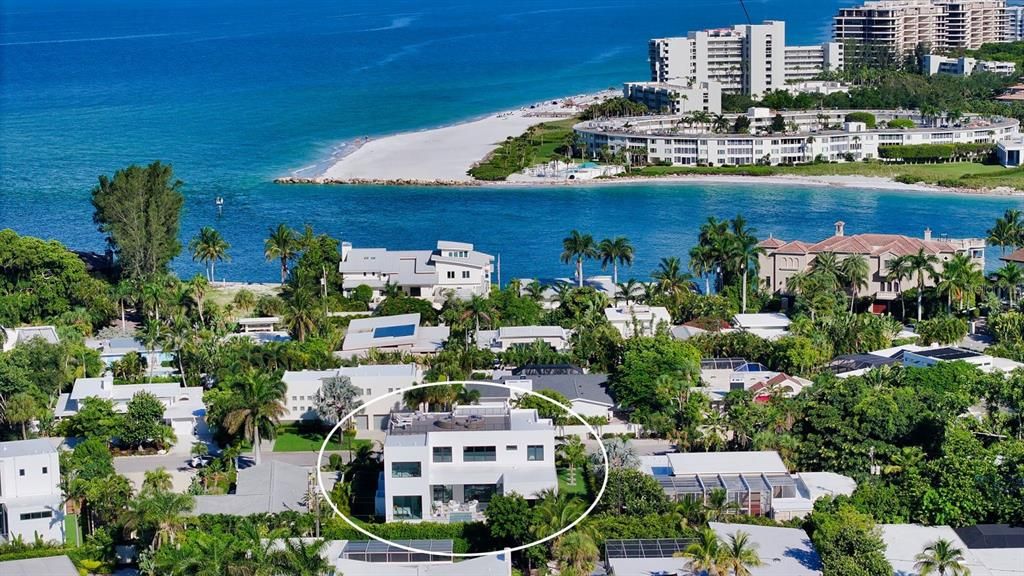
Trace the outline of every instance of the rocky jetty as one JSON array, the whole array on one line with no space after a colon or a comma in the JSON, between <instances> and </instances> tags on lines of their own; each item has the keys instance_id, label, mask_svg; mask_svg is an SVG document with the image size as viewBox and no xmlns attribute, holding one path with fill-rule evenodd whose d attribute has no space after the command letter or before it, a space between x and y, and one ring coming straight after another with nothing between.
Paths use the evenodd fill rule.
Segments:
<instances>
[{"instance_id":1,"label":"rocky jetty","mask_svg":"<svg viewBox=\"0 0 1024 576\"><path fill-rule=\"evenodd\" d=\"M478 181L466 180L430 180L408 179L367 179L357 178L347 179L343 178L287 176L274 179L274 183L281 184L306 184L329 185L368 185L391 186L478 186L482 184Z\"/></svg>"}]
</instances>

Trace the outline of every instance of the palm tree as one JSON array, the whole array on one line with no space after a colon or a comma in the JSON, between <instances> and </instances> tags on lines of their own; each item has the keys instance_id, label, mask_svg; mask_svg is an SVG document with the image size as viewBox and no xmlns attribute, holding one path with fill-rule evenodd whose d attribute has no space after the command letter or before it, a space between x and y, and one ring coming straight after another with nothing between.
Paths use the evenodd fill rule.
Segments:
<instances>
[{"instance_id":1,"label":"palm tree","mask_svg":"<svg viewBox=\"0 0 1024 576\"><path fill-rule=\"evenodd\" d=\"M642 287L638 281L632 278L623 283L616 283L616 299L622 298L627 305L635 301L638 296L642 291Z\"/></svg>"},{"instance_id":2,"label":"palm tree","mask_svg":"<svg viewBox=\"0 0 1024 576\"><path fill-rule=\"evenodd\" d=\"M1024 282L1024 269L1013 263L1008 263L994 272L991 278L995 284L1006 292L1010 307L1014 308L1015 297L1019 288Z\"/></svg>"},{"instance_id":3,"label":"palm tree","mask_svg":"<svg viewBox=\"0 0 1024 576\"><path fill-rule=\"evenodd\" d=\"M569 236L563 239L563 251L561 255L561 260L564 264L575 260L575 270L578 286L582 288L584 279L583 272L583 264L585 259L592 259L598 257L597 246L593 238L590 234L582 234L576 230L572 230Z\"/></svg>"},{"instance_id":4,"label":"palm tree","mask_svg":"<svg viewBox=\"0 0 1024 576\"><path fill-rule=\"evenodd\" d=\"M729 130L731 124L728 118L721 114L715 114L712 121L712 128L713 132L718 133L725 132Z\"/></svg>"},{"instance_id":5,"label":"palm tree","mask_svg":"<svg viewBox=\"0 0 1024 576\"><path fill-rule=\"evenodd\" d=\"M925 547L923 551L915 556L915 568L921 576L929 576L933 574L956 576L969 576L970 570L964 565L965 559L962 549L957 548L951 541L944 539L939 539Z\"/></svg>"},{"instance_id":6,"label":"palm tree","mask_svg":"<svg viewBox=\"0 0 1024 576\"><path fill-rule=\"evenodd\" d=\"M164 467L160 467L154 470L149 470L145 471L142 487L143 492L168 492L172 490L173 486L172 478L169 472Z\"/></svg>"},{"instance_id":7,"label":"palm tree","mask_svg":"<svg viewBox=\"0 0 1024 576\"><path fill-rule=\"evenodd\" d=\"M582 464L586 458L586 449L578 435L572 435L567 441L558 446L563 463L568 466L569 472L568 484L572 485L576 485L576 467Z\"/></svg>"},{"instance_id":8,"label":"palm tree","mask_svg":"<svg viewBox=\"0 0 1024 576\"><path fill-rule=\"evenodd\" d=\"M152 491L143 497L135 499L127 516L128 520L128 527L133 528L154 530L152 546L155 550L166 544L174 544L177 533L183 529L184 515L193 509L194 501L192 495L163 491Z\"/></svg>"},{"instance_id":9,"label":"palm tree","mask_svg":"<svg viewBox=\"0 0 1024 576\"><path fill-rule=\"evenodd\" d=\"M734 244L733 253L739 262L742 278L742 291L741 312L746 313L748 272L753 270L756 274L759 268L759 256L764 253L764 249L760 247L752 229L745 229L742 224L742 216L738 216L733 220L734 230Z\"/></svg>"},{"instance_id":10,"label":"palm tree","mask_svg":"<svg viewBox=\"0 0 1024 576\"><path fill-rule=\"evenodd\" d=\"M613 283L618 284L618 265L631 266L634 260L634 249L629 239L622 236L618 236L612 239L605 239L600 242L597 249L602 265L602 271L608 264L612 265L613 275Z\"/></svg>"},{"instance_id":11,"label":"palm tree","mask_svg":"<svg viewBox=\"0 0 1024 576\"><path fill-rule=\"evenodd\" d=\"M918 252L913 254L907 255L906 263L907 271L910 272L910 277L917 277L917 322L922 321L923 301L923 295L925 284L926 275L934 277L936 274L935 265L939 263L939 259L936 255L926 253L924 248L920 248Z\"/></svg>"},{"instance_id":12,"label":"palm tree","mask_svg":"<svg viewBox=\"0 0 1024 576\"><path fill-rule=\"evenodd\" d=\"M707 517L711 521L720 521L727 515L739 512L740 508L737 503L728 499L728 494L726 490L722 488L715 488L709 493L704 507Z\"/></svg>"},{"instance_id":13,"label":"palm tree","mask_svg":"<svg viewBox=\"0 0 1024 576\"><path fill-rule=\"evenodd\" d=\"M236 383L235 389L240 407L225 415L224 424L229 433L234 434L242 430L245 437L252 442L255 465L260 465L260 447L261 432L268 437L272 437L280 418L287 411L282 403L287 390L286 386L278 376L262 373L250 368Z\"/></svg>"},{"instance_id":14,"label":"palm tree","mask_svg":"<svg viewBox=\"0 0 1024 576\"><path fill-rule=\"evenodd\" d=\"M676 554L688 559L684 568L694 574L704 573L710 576L727 576L728 570L723 559L723 548L717 534L710 528L703 528L697 534L697 539L682 552Z\"/></svg>"},{"instance_id":15,"label":"palm tree","mask_svg":"<svg viewBox=\"0 0 1024 576\"><path fill-rule=\"evenodd\" d=\"M270 234L265 243L265 258L270 261L276 258L280 260L281 270L281 285L283 286L287 278L288 272L288 262L296 256L298 244L295 232L283 223L281 223L276 227L269 230Z\"/></svg>"},{"instance_id":16,"label":"palm tree","mask_svg":"<svg viewBox=\"0 0 1024 576\"><path fill-rule=\"evenodd\" d=\"M592 572L600 555L597 545L588 533L577 530L573 530L557 539L553 547L553 557L557 561L560 574L567 576L589 576Z\"/></svg>"},{"instance_id":17,"label":"palm tree","mask_svg":"<svg viewBox=\"0 0 1024 576\"><path fill-rule=\"evenodd\" d=\"M757 545L751 542L748 533L739 530L735 534L730 535L722 548L722 557L726 573L731 570L734 576L752 576L749 567L755 567L763 565L756 551Z\"/></svg>"},{"instance_id":18,"label":"palm tree","mask_svg":"<svg viewBox=\"0 0 1024 576\"><path fill-rule=\"evenodd\" d=\"M984 277L978 265L966 254L956 254L944 264L942 272L938 279L937 288L939 292L947 294L947 311L951 306L955 298L960 310L964 310L964 305L969 296L971 301L984 284Z\"/></svg>"},{"instance_id":19,"label":"palm tree","mask_svg":"<svg viewBox=\"0 0 1024 576\"><path fill-rule=\"evenodd\" d=\"M870 272L869 264L866 257L861 254L854 254L846 257L840 264L840 270L850 289L851 293L851 306L850 308L851 314L854 310L854 306L860 289L868 287L868 279Z\"/></svg>"},{"instance_id":20,"label":"palm tree","mask_svg":"<svg viewBox=\"0 0 1024 576\"><path fill-rule=\"evenodd\" d=\"M689 268L696 276L704 278L704 295L710 295L710 283L709 276L714 270L715 265L713 252L710 246L697 244L689 251Z\"/></svg>"},{"instance_id":21,"label":"palm tree","mask_svg":"<svg viewBox=\"0 0 1024 576\"><path fill-rule=\"evenodd\" d=\"M323 540L317 540L306 542L300 539L289 538L284 540L281 549L271 553L272 563L283 573L298 576L325 576L334 574L334 570L323 555L327 543Z\"/></svg>"},{"instance_id":22,"label":"palm tree","mask_svg":"<svg viewBox=\"0 0 1024 576\"><path fill-rule=\"evenodd\" d=\"M903 281L911 279L914 273L910 270L909 255L902 255L894 258L887 263L888 272L885 279L890 282L896 282L899 287L898 291L901 302L901 313L904 319L906 315Z\"/></svg>"},{"instance_id":23,"label":"palm tree","mask_svg":"<svg viewBox=\"0 0 1024 576\"><path fill-rule=\"evenodd\" d=\"M305 340L306 336L316 331L320 314L320 310L312 296L305 290L300 290L295 291L286 303L284 317L284 325L297 337L300 342Z\"/></svg>"},{"instance_id":24,"label":"palm tree","mask_svg":"<svg viewBox=\"0 0 1024 576\"><path fill-rule=\"evenodd\" d=\"M41 411L34 398L30 393L24 392L14 393L5 403L0 396L0 418L11 426L20 425L23 440L27 440L28 429L28 425L39 416ZM4 332L0 327L0 333Z\"/></svg>"},{"instance_id":25,"label":"palm tree","mask_svg":"<svg viewBox=\"0 0 1024 576\"><path fill-rule=\"evenodd\" d=\"M193 260L203 262L206 267L206 275L208 280L213 281L215 277L215 265L217 261L229 261L230 257L227 252L231 245L226 242L218 231L212 227L202 227L197 235L190 240L189 247Z\"/></svg>"},{"instance_id":26,"label":"palm tree","mask_svg":"<svg viewBox=\"0 0 1024 576\"><path fill-rule=\"evenodd\" d=\"M811 266L811 271L828 280L831 285L837 288L841 285L840 280L843 276L840 264L835 253L829 251L825 251L819 253L815 256Z\"/></svg>"},{"instance_id":27,"label":"palm tree","mask_svg":"<svg viewBox=\"0 0 1024 576\"><path fill-rule=\"evenodd\" d=\"M547 287L538 281L534 280L525 286L524 290L525 290L527 296L532 300L539 303L544 299L544 293L547 289Z\"/></svg>"},{"instance_id":28,"label":"palm tree","mask_svg":"<svg viewBox=\"0 0 1024 576\"><path fill-rule=\"evenodd\" d=\"M536 538L544 538L564 528L581 516L585 508L584 503L577 498L569 496L564 493L556 493L551 490L544 490L538 494L538 501L534 508L533 520L530 527L530 533ZM581 529L578 524L577 530Z\"/></svg>"},{"instance_id":29,"label":"palm tree","mask_svg":"<svg viewBox=\"0 0 1024 576\"><path fill-rule=\"evenodd\" d=\"M682 271L682 267L680 259L676 257L668 257L660 260L658 269L651 274L652 278L654 279L660 293L664 294L675 295L683 293L689 290L692 284L693 280L692 276L688 273Z\"/></svg>"},{"instance_id":30,"label":"palm tree","mask_svg":"<svg viewBox=\"0 0 1024 576\"><path fill-rule=\"evenodd\" d=\"M460 316L460 320L463 321L472 318L474 322L474 334L478 333L480 329L480 321L482 318L485 322L490 323L492 319L492 309L491 302L486 298L474 294L466 304L466 308Z\"/></svg>"},{"instance_id":31,"label":"palm tree","mask_svg":"<svg viewBox=\"0 0 1024 576\"><path fill-rule=\"evenodd\" d=\"M1003 217L997 219L994 226L987 231L987 239L989 243L999 246L1001 255L1004 255L1007 247L1018 247L1024 244L1024 223L1021 222L1021 211L1013 209L1009 209L1004 212Z\"/></svg>"}]
</instances>

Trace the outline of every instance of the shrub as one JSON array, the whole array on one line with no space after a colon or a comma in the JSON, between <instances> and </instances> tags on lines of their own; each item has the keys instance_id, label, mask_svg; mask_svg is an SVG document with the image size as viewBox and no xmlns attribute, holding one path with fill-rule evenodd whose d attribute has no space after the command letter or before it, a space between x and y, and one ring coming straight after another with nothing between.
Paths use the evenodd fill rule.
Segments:
<instances>
[{"instance_id":1,"label":"shrub","mask_svg":"<svg viewBox=\"0 0 1024 576\"><path fill-rule=\"evenodd\" d=\"M866 112L851 112L845 116L845 122L861 122L865 124L867 128L872 129L876 128L876 118L872 113Z\"/></svg>"}]
</instances>

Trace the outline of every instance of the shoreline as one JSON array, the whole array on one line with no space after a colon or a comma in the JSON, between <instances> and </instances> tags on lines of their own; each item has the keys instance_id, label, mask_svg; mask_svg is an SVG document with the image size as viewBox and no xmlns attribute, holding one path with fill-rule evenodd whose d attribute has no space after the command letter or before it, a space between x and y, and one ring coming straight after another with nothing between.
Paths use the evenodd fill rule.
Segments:
<instances>
[{"instance_id":1,"label":"shoreline","mask_svg":"<svg viewBox=\"0 0 1024 576\"><path fill-rule=\"evenodd\" d=\"M529 188L611 186L646 184L764 184L863 189L999 197L1024 197L1024 192L1008 188L982 189L944 187L930 184L905 184L888 177L873 176L833 175L807 176L801 175L768 175L762 176L736 175L693 174L689 175L644 176L627 176L604 179L544 181L485 181L472 179L462 180L428 180L401 178L387 179L364 179L317 177L295 177L279 178L274 181L280 184L295 184L353 186L391 186L448 187Z\"/></svg>"},{"instance_id":2,"label":"shoreline","mask_svg":"<svg viewBox=\"0 0 1024 576\"><path fill-rule=\"evenodd\" d=\"M273 179L277 183L343 183L369 184L376 182L410 183L419 182L440 185L455 183L471 184L476 181L466 172L495 150L506 138L518 136L532 126L546 122L566 119L575 116L588 104L620 94L616 89L553 98L514 108L485 114L442 126L375 137L361 137L341 143L336 147L337 153L319 162L290 171L288 175Z\"/></svg>"}]
</instances>

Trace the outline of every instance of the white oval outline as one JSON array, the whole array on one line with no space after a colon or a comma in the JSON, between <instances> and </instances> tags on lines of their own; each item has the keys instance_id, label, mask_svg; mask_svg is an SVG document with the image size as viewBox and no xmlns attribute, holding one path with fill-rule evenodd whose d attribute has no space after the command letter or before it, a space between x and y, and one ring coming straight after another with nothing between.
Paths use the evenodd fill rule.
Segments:
<instances>
[{"instance_id":1,"label":"white oval outline","mask_svg":"<svg viewBox=\"0 0 1024 576\"><path fill-rule=\"evenodd\" d=\"M495 556L522 550L551 541L575 527L593 512L606 490L610 468L610 464L606 448L596 429L574 410L549 397L534 391L506 384L489 381L456 380L419 384L382 394L373 398L342 417L326 436L318 453L317 464L317 483L322 495L334 512L352 528L374 540L406 551L430 556L461 557L472 558L486 556ZM376 535L359 526L342 513L330 497L323 483L322 470L324 452L330 439L345 422L367 407L390 396L401 395L410 390L439 386L447 386L456 384L464 385L470 384L504 388L542 398L561 408L578 420L584 425L597 441L603 458L605 471L600 489L590 505L577 519L560 530L542 539L515 547L480 553L464 553L429 551L399 544Z\"/></svg>"}]
</instances>

